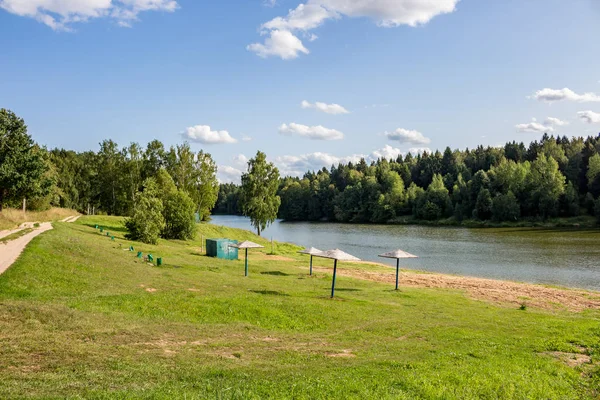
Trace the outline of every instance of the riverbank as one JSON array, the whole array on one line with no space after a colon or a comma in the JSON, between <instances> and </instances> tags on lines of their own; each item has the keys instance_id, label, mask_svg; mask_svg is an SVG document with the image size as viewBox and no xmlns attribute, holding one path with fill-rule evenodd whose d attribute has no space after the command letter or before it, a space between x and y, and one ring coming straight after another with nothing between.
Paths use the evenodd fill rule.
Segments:
<instances>
[{"instance_id":1,"label":"riverbank","mask_svg":"<svg viewBox=\"0 0 600 400\"><path fill-rule=\"evenodd\" d=\"M457 288L411 286L409 280L430 274L402 274L405 285L397 293L386 279L395 272L378 265L339 263L336 299L330 300L332 261L318 259L316 275L308 276L308 257L297 254L298 246L275 242L272 256L269 240L235 229L200 223L197 239L189 242L161 240L156 247L126 240L121 218L83 217L73 224L56 224L55 229L35 238L15 264L0 277L0 398L141 398L376 398L383 399L436 398L459 399L494 398L523 399L596 398L600 392L598 353L600 349L600 311L594 307L575 312L559 307L549 310L530 303L522 310L516 304L482 301ZM244 278L244 261L225 261L203 256L201 236L251 240L268 247L248 252L250 277ZM136 257L137 250L164 258L162 267L152 266ZM386 282L343 275L356 271L384 274ZM93 228L97 223L115 236L115 242Z\"/></svg>"}]
</instances>

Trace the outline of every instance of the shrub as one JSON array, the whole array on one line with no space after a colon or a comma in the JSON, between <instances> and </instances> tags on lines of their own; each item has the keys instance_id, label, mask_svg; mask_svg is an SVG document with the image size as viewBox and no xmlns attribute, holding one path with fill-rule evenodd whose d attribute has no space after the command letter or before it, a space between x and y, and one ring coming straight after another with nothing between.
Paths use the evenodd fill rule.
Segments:
<instances>
[{"instance_id":1,"label":"shrub","mask_svg":"<svg viewBox=\"0 0 600 400\"><path fill-rule=\"evenodd\" d=\"M178 239L182 240L193 239L195 232L195 204L188 194L181 190L173 191L165 197L163 214L165 221L165 226L162 233L162 237L168 239Z\"/></svg>"},{"instance_id":2,"label":"shrub","mask_svg":"<svg viewBox=\"0 0 600 400\"><path fill-rule=\"evenodd\" d=\"M133 216L125 221L125 225L129 232L126 236L128 239L137 240L150 244L156 244L161 233L165 227L165 220L163 216L163 206L162 202L157 196L157 192L156 181L152 178L148 178L144 183L144 191L137 196L136 203L134 209Z\"/></svg>"}]
</instances>

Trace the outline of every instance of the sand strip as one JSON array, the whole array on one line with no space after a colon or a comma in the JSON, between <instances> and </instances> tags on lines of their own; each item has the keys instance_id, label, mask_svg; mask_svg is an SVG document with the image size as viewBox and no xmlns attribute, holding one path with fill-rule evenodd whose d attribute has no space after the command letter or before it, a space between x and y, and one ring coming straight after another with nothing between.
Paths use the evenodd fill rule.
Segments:
<instances>
[{"instance_id":1,"label":"sand strip","mask_svg":"<svg viewBox=\"0 0 600 400\"><path fill-rule=\"evenodd\" d=\"M42 233L52 229L51 223L41 223L40 227L29 233L14 240L10 241L5 244L0 243L0 274L7 270L18 258L28 243L34 238Z\"/></svg>"}]
</instances>

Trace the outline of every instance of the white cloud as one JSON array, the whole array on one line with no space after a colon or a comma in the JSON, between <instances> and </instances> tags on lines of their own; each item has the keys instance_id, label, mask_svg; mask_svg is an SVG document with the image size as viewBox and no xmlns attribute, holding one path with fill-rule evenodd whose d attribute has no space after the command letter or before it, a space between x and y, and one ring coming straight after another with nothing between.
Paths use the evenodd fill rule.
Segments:
<instances>
[{"instance_id":1,"label":"white cloud","mask_svg":"<svg viewBox=\"0 0 600 400\"><path fill-rule=\"evenodd\" d=\"M91 19L105 17L113 19L121 26L130 26L131 22L138 20L138 14L145 11L159 11L174 12L178 7L178 3L174 0L0 0L0 8L16 15L33 18L58 31L72 31L71 25L80 22L86 22Z\"/></svg>"},{"instance_id":2,"label":"white cloud","mask_svg":"<svg viewBox=\"0 0 600 400\"><path fill-rule=\"evenodd\" d=\"M246 135L243 135L241 139L243 141L247 142L252 140L252 138Z\"/></svg>"},{"instance_id":3,"label":"white cloud","mask_svg":"<svg viewBox=\"0 0 600 400\"><path fill-rule=\"evenodd\" d=\"M347 114L350 112L345 108L338 104L332 103L334 104L328 104L321 102L311 103L305 100L306 101L302 101L301 106L304 109L314 109L330 114L334 115L343 114Z\"/></svg>"},{"instance_id":4,"label":"white cloud","mask_svg":"<svg viewBox=\"0 0 600 400\"><path fill-rule=\"evenodd\" d=\"M545 88L537 91L532 97L539 101L551 102L564 101L589 102L600 102L600 96L594 93L588 93L578 94L568 88L556 89Z\"/></svg>"},{"instance_id":5,"label":"white cloud","mask_svg":"<svg viewBox=\"0 0 600 400\"><path fill-rule=\"evenodd\" d=\"M279 133L286 135L291 135L295 134L299 136L308 138L314 140L340 140L344 138L344 134L338 130L326 128L320 125L316 126L309 126L293 123L288 124L282 124L279 129Z\"/></svg>"},{"instance_id":6,"label":"white cloud","mask_svg":"<svg viewBox=\"0 0 600 400\"><path fill-rule=\"evenodd\" d=\"M544 125L549 126L565 126L569 124L569 122L561 120L557 118L551 117L547 117L545 121L544 120Z\"/></svg>"},{"instance_id":7,"label":"white cloud","mask_svg":"<svg viewBox=\"0 0 600 400\"><path fill-rule=\"evenodd\" d=\"M415 145L422 145L431 143L431 139L425 137L422 133L415 130L408 130L400 128L392 132L385 132L385 136L389 138L388 139L401 142L402 143L407 143Z\"/></svg>"},{"instance_id":8,"label":"white cloud","mask_svg":"<svg viewBox=\"0 0 600 400\"><path fill-rule=\"evenodd\" d=\"M220 183L228 183L232 182L238 184L241 182L241 176L243 172L239 169L226 165L220 165L217 169L217 177Z\"/></svg>"},{"instance_id":9,"label":"white cloud","mask_svg":"<svg viewBox=\"0 0 600 400\"><path fill-rule=\"evenodd\" d=\"M289 31L285 30L273 30L268 34L268 38L266 39L264 44L258 43L251 44L247 46L247 50L254 52L262 58L266 58L270 56L277 56L285 60L293 59L298 57L300 53L308 54L309 52L303 44L301 40Z\"/></svg>"},{"instance_id":10,"label":"white cloud","mask_svg":"<svg viewBox=\"0 0 600 400\"><path fill-rule=\"evenodd\" d=\"M518 124L514 127L520 132L539 133L550 133L554 132L554 128L552 126L548 126L534 121L530 122L531 123Z\"/></svg>"},{"instance_id":11,"label":"white cloud","mask_svg":"<svg viewBox=\"0 0 600 400\"><path fill-rule=\"evenodd\" d=\"M428 23L431 19L438 15L454 12L459 0L310 0L289 11L286 17L277 17L261 25L261 34L271 33L271 37L266 39L264 45L254 43L247 48L262 57L292 53L294 57L282 58L287 59L296 58L299 54L298 48L304 49L304 54L308 53L301 41L290 32L301 31L307 35L307 31L315 29L330 19L337 19L343 16L360 18L365 17L374 20L379 26L390 27L405 25L414 27ZM279 46L278 51L274 51L271 41L273 32L286 31L299 42L286 41ZM308 35L309 41L315 40L317 35ZM292 47L284 48L289 43ZM266 52L265 49L273 49Z\"/></svg>"},{"instance_id":12,"label":"white cloud","mask_svg":"<svg viewBox=\"0 0 600 400\"><path fill-rule=\"evenodd\" d=\"M365 159L368 164L381 158L390 159L396 159L398 155L403 154L399 149L386 145L383 149L374 150L371 154L355 154L347 156L339 157L328 153L318 152L295 156L289 155L278 157L274 161L283 176L303 176L306 172L319 170L324 167L328 169L333 165L336 166L341 163L346 164L350 162L357 164L361 159ZM413 154L418 153L413 148Z\"/></svg>"},{"instance_id":13,"label":"white cloud","mask_svg":"<svg viewBox=\"0 0 600 400\"><path fill-rule=\"evenodd\" d=\"M408 149L408 153L411 153L412 155L421 154L425 152L426 152L429 154L431 154L433 152L430 148L426 147L414 147Z\"/></svg>"},{"instance_id":14,"label":"white cloud","mask_svg":"<svg viewBox=\"0 0 600 400\"><path fill-rule=\"evenodd\" d=\"M234 165L235 165L242 168L246 168L249 160L244 154L238 154L237 156L233 157L233 159Z\"/></svg>"},{"instance_id":15,"label":"white cloud","mask_svg":"<svg viewBox=\"0 0 600 400\"><path fill-rule=\"evenodd\" d=\"M220 131L213 131L210 126L204 125L197 125L192 127L188 127L182 134L184 138L192 141L204 144L212 144L235 143L238 141L230 136L228 132L224 130Z\"/></svg>"},{"instance_id":16,"label":"white cloud","mask_svg":"<svg viewBox=\"0 0 600 400\"><path fill-rule=\"evenodd\" d=\"M375 160L378 159L385 159L389 160L392 159L396 160L398 156L403 154L403 153L399 148L395 148L389 145L385 145L385 147L381 149L373 151L371 154L371 158Z\"/></svg>"},{"instance_id":17,"label":"white cloud","mask_svg":"<svg viewBox=\"0 0 600 400\"><path fill-rule=\"evenodd\" d=\"M600 123L600 113L598 113L591 111L582 111L577 113L577 114L581 120L590 124L595 123Z\"/></svg>"},{"instance_id":18,"label":"white cloud","mask_svg":"<svg viewBox=\"0 0 600 400\"><path fill-rule=\"evenodd\" d=\"M564 121L554 117L547 117L543 123L539 123L536 118L532 118L532 122L528 123L518 124L515 126L516 130L520 132L537 133L551 133L555 132L555 127L565 126L569 124L567 121Z\"/></svg>"}]
</instances>

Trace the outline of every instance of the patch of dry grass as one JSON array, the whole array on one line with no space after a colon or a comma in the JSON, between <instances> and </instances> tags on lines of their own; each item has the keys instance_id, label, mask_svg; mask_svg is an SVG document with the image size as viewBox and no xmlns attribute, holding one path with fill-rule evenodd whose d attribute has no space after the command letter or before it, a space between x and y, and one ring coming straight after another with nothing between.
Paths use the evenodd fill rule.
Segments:
<instances>
[{"instance_id":1,"label":"patch of dry grass","mask_svg":"<svg viewBox=\"0 0 600 400\"><path fill-rule=\"evenodd\" d=\"M25 213L20 209L4 208L0 214L0 230L10 229L15 228L25 222L52 222L60 220L70 216L80 215L76 210L60 208L54 208L44 211L28 211Z\"/></svg>"}]
</instances>

